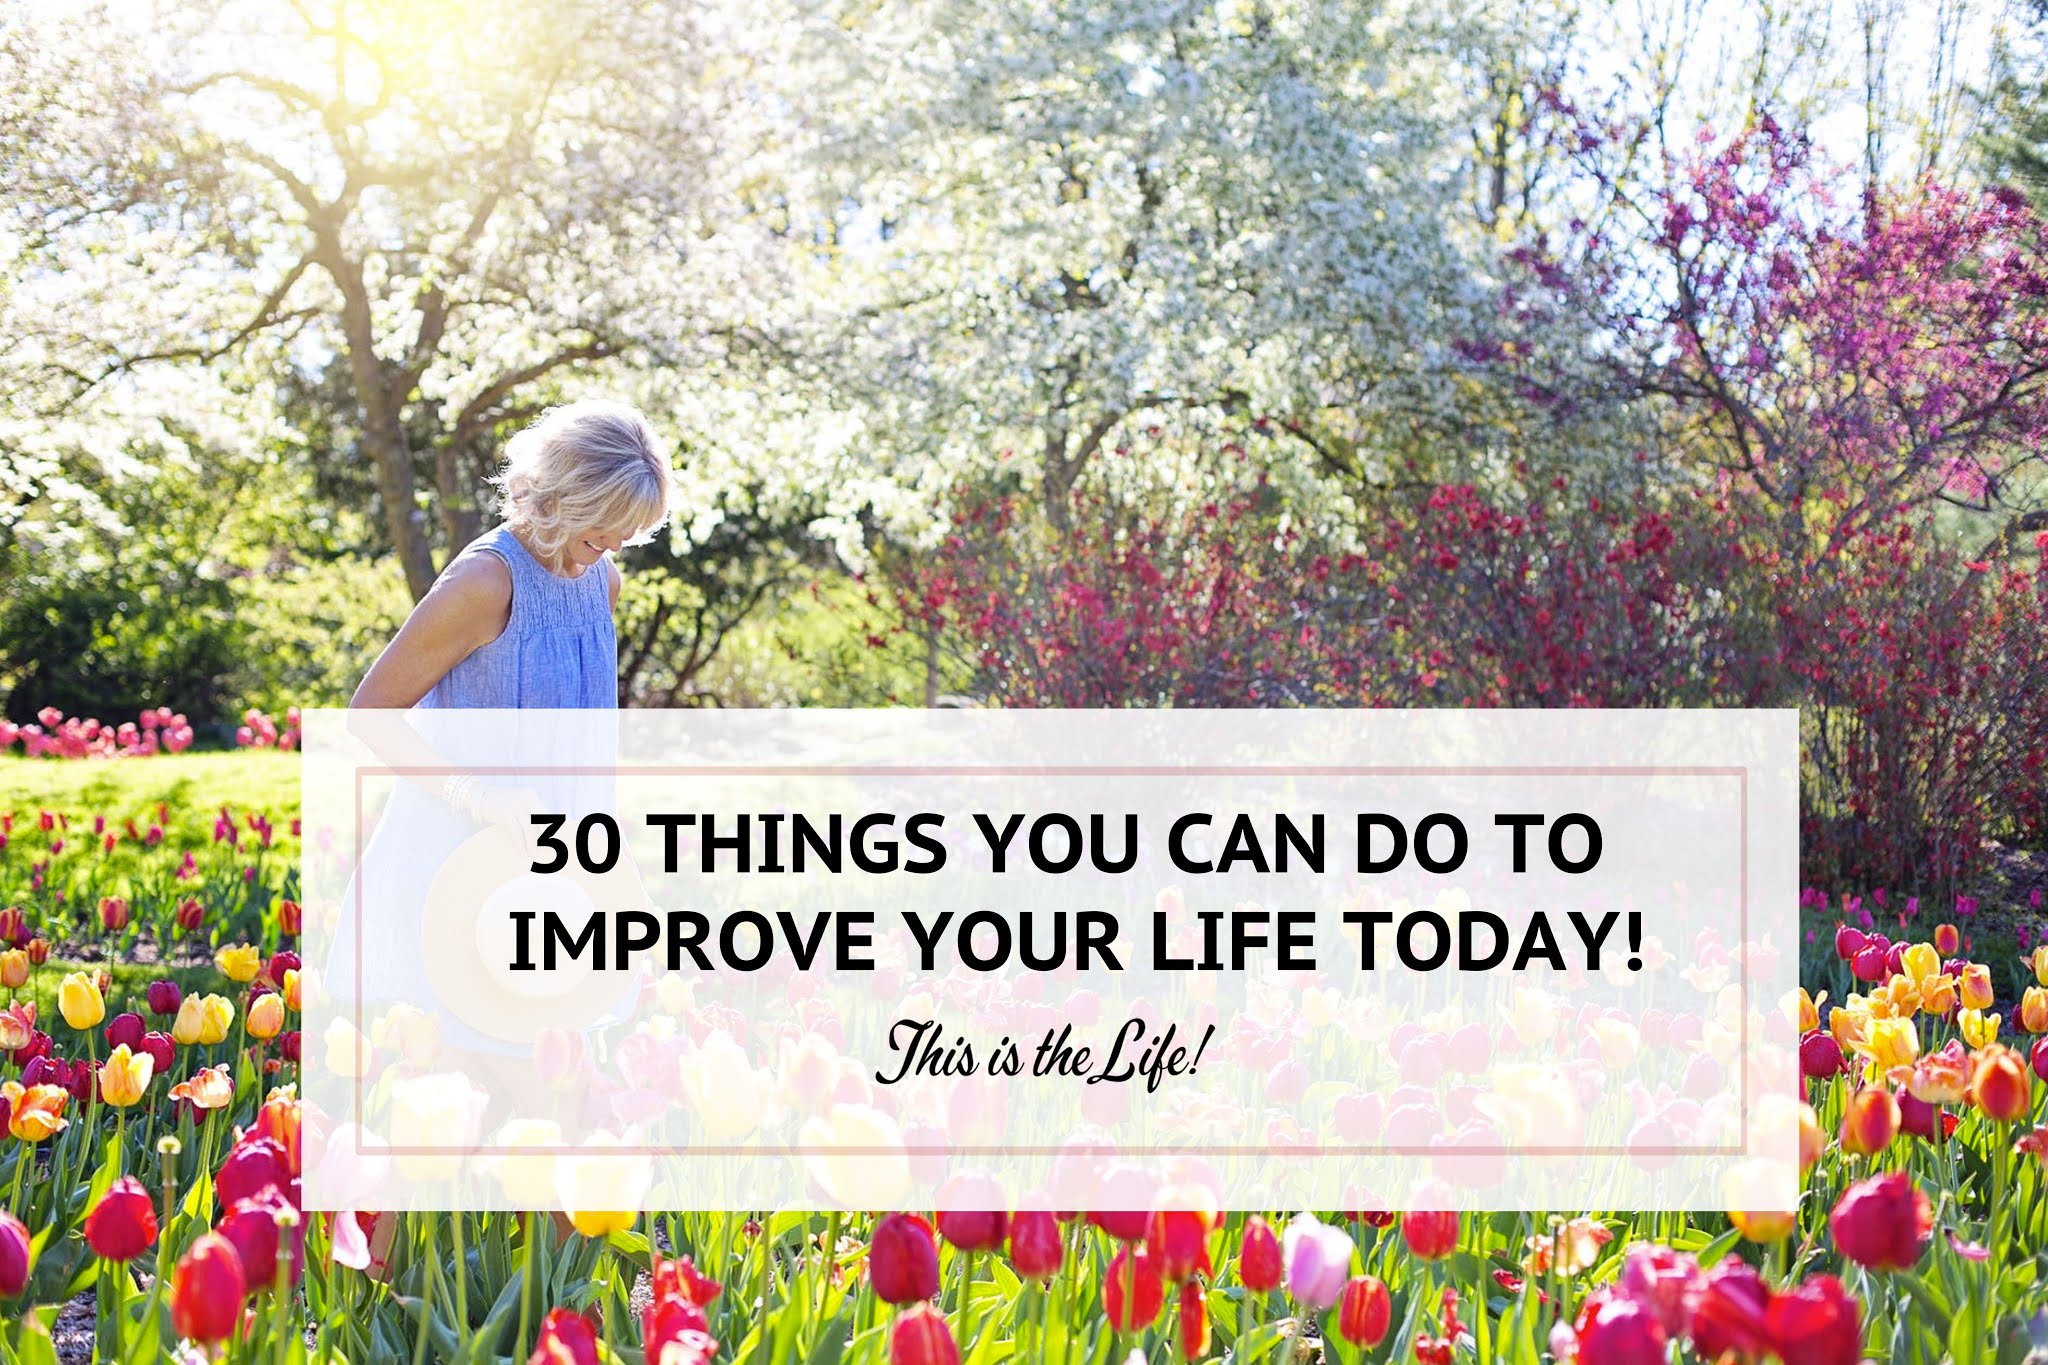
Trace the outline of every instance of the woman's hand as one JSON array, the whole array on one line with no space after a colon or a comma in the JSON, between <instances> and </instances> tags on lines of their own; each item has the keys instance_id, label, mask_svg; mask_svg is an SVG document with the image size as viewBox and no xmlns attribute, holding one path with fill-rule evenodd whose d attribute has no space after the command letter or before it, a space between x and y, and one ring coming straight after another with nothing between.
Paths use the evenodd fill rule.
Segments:
<instances>
[{"instance_id":1,"label":"woman's hand","mask_svg":"<svg viewBox=\"0 0 2048 1365\"><path fill-rule=\"evenodd\" d=\"M362 680L350 703L352 708L403 710L416 704L463 658L502 634L509 622L512 594L511 572L504 562L494 554L475 554L450 565L423 598Z\"/></svg>"}]
</instances>

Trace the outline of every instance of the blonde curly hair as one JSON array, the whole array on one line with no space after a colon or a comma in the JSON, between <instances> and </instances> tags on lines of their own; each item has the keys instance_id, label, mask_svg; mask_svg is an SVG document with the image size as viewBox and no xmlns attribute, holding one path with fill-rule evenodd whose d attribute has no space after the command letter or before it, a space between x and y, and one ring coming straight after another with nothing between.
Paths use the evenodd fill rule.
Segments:
<instances>
[{"instance_id":1,"label":"blonde curly hair","mask_svg":"<svg viewBox=\"0 0 2048 1365\"><path fill-rule=\"evenodd\" d=\"M673 474L658 437L643 414L623 402L591 399L550 408L507 442L503 469L491 482L500 492L500 513L505 524L524 535L542 556L558 556L571 534L593 528L636 527L626 544L645 544L666 521L673 491Z\"/></svg>"}]
</instances>

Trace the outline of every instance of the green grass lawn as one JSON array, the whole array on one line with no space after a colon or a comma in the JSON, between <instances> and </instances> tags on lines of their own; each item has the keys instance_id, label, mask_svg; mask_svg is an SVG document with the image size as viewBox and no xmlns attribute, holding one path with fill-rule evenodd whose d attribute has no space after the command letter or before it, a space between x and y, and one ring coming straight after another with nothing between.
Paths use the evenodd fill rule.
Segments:
<instances>
[{"instance_id":1,"label":"green grass lawn","mask_svg":"<svg viewBox=\"0 0 2048 1365\"><path fill-rule=\"evenodd\" d=\"M213 811L222 803L266 812L281 823L297 815L300 807L300 754L265 750L234 750L106 760L61 760L0 757L0 808L31 816L40 808L62 810L73 816L103 814L118 819L140 816L161 801L179 809Z\"/></svg>"}]
</instances>

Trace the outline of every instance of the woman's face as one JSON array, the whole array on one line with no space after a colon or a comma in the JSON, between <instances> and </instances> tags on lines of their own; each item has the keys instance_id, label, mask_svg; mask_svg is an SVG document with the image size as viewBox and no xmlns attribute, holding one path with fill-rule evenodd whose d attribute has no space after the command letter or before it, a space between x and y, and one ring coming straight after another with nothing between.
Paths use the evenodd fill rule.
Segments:
<instances>
[{"instance_id":1,"label":"woman's face","mask_svg":"<svg viewBox=\"0 0 2048 1365\"><path fill-rule=\"evenodd\" d=\"M571 534L563 546L562 555L567 567L580 571L594 565L606 552L617 554L626 540L635 534L635 528L608 527L604 528L593 528Z\"/></svg>"}]
</instances>

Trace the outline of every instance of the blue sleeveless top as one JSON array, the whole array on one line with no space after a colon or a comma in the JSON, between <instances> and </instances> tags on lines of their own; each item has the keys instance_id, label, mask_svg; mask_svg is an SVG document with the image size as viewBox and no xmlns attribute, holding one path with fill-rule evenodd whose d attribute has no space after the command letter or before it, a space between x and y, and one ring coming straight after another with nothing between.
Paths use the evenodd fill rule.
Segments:
<instances>
[{"instance_id":1,"label":"blue sleeveless top","mask_svg":"<svg viewBox=\"0 0 2048 1365\"><path fill-rule=\"evenodd\" d=\"M513 585L510 618L504 632L457 663L418 704L427 708L541 708L608 709L617 707L618 665L616 632L609 592L609 556L603 558L575 578L563 578L551 572L502 524L469 543L450 564L475 554L493 554L507 564Z\"/></svg>"}]
</instances>

